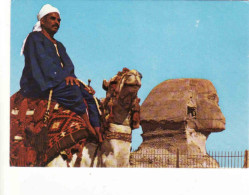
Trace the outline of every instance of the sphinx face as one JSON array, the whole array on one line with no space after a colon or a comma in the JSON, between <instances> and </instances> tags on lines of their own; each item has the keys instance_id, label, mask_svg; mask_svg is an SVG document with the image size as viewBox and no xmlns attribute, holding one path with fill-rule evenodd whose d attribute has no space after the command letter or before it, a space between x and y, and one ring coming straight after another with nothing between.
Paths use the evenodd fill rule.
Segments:
<instances>
[{"instance_id":1,"label":"sphinx face","mask_svg":"<svg viewBox=\"0 0 249 195\"><path fill-rule=\"evenodd\" d=\"M201 79L174 79L165 81L154 88L150 93L144 102L141 107L141 121L160 121L177 123L182 122L190 122L192 128L196 129L198 131L205 131L212 132L221 131L225 129L225 119L218 104L219 100L216 90L211 82L207 80Z\"/></svg>"},{"instance_id":2,"label":"sphinx face","mask_svg":"<svg viewBox=\"0 0 249 195\"><path fill-rule=\"evenodd\" d=\"M221 110L218 103L219 103L219 99L216 90L213 85L210 81L204 80L203 82L199 82L194 85L193 89L193 93L195 97L196 105L196 116L194 117L189 114L189 116L190 120L194 120L196 122L196 126L197 130L208 131L221 131L225 129L225 118L221 111ZM187 109L192 108L187 105Z\"/></svg>"}]
</instances>

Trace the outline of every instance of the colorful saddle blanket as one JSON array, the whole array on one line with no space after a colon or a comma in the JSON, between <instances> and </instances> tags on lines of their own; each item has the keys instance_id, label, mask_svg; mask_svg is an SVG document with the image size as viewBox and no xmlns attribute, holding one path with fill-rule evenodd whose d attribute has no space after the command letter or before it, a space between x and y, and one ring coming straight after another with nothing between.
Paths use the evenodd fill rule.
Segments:
<instances>
[{"instance_id":1,"label":"colorful saddle blanket","mask_svg":"<svg viewBox=\"0 0 249 195\"><path fill-rule=\"evenodd\" d=\"M11 97L10 118L10 166L44 166L57 156L59 155L62 150L72 147L80 141L86 141L86 138L89 137L89 133L86 127L84 120L75 113L60 106L55 102L51 102L50 109L50 114L47 123L43 123L43 118L47 108L48 100L39 99L25 98L18 92Z\"/></svg>"}]
</instances>

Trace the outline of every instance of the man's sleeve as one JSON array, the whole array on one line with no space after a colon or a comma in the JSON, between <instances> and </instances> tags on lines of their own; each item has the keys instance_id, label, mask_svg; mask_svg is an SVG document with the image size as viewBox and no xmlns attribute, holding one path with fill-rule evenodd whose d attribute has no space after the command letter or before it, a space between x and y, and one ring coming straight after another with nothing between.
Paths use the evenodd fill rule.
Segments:
<instances>
[{"instance_id":1,"label":"man's sleeve","mask_svg":"<svg viewBox=\"0 0 249 195\"><path fill-rule=\"evenodd\" d=\"M54 87L64 80L69 74L58 65L54 59L48 55L43 42L41 41L43 40L36 40L34 36L30 35L29 36L26 42L24 50L25 59L25 63L28 63L32 72L32 77L36 80L40 87L41 91L45 91L46 90Z\"/></svg>"},{"instance_id":2,"label":"man's sleeve","mask_svg":"<svg viewBox=\"0 0 249 195\"><path fill-rule=\"evenodd\" d=\"M66 51L66 49L63 44L59 42L60 46L59 48L61 48L60 54L62 59L65 66L64 68L66 72L67 71L69 74L69 75L75 78L76 78L74 71L74 66L71 60Z\"/></svg>"}]
</instances>

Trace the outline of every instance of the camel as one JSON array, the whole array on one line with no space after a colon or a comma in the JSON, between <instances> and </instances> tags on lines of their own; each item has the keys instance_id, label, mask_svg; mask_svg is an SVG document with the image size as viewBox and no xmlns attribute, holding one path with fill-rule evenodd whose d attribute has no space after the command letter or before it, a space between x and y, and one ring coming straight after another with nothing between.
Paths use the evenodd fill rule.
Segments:
<instances>
[{"instance_id":1,"label":"camel","mask_svg":"<svg viewBox=\"0 0 249 195\"><path fill-rule=\"evenodd\" d=\"M64 167L87 166L116 167L125 167L129 165L129 159L131 143L131 130L139 127L140 100L137 96L137 92L141 86L141 81L142 75L135 70L130 70L126 68L108 81L103 80L103 87L106 91L106 97L100 101L101 123L104 139L103 143L99 144L96 139L89 133L83 120L73 112L62 107L55 102L50 102L47 100L24 98L18 92L11 97L11 114L10 151L10 166L43 166L56 167L60 166ZM46 123L44 123L44 116L46 116Z\"/></svg>"},{"instance_id":2,"label":"camel","mask_svg":"<svg viewBox=\"0 0 249 195\"><path fill-rule=\"evenodd\" d=\"M66 166L95 167L129 167L129 161L131 145L131 136L132 130L139 127L140 120L139 116L140 112L140 108L139 104L140 100L137 96L138 91L141 86L141 81L142 75L135 70L123 69L123 72L120 72L108 81L104 80L103 83L103 89L106 90L106 98L102 100L101 106L102 116L102 125L104 132L104 141L100 144L91 141L85 144L78 158L74 154L70 159L70 163ZM65 162L61 156L59 156L49 163L48 166L52 167L56 166L65 166Z\"/></svg>"}]
</instances>

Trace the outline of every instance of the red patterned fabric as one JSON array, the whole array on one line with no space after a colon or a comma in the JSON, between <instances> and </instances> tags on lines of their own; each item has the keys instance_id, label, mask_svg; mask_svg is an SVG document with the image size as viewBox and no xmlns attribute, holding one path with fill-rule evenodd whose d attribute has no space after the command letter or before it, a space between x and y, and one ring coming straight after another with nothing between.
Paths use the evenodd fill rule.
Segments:
<instances>
[{"instance_id":1,"label":"red patterned fabric","mask_svg":"<svg viewBox=\"0 0 249 195\"><path fill-rule=\"evenodd\" d=\"M84 142L89 135L85 123L82 118L73 112L62 107L55 109L56 102L52 102L50 108L50 117L47 124L43 124L43 117L46 111L47 105L47 100L25 98L18 92L11 97L10 123L10 166L44 166L54 158L59 155L60 151L70 148L77 144L80 140Z\"/></svg>"},{"instance_id":2,"label":"red patterned fabric","mask_svg":"<svg viewBox=\"0 0 249 195\"><path fill-rule=\"evenodd\" d=\"M70 111L71 110L66 110L61 107L60 107L58 111L55 112L54 111L49 120L48 127L48 146L47 153L48 161L51 161L54 157L58 155L60 151L71 147L78 143L81 140L88 137L89 135L84 120L75 113Z\"/></svg>"}]
</instances>

